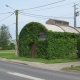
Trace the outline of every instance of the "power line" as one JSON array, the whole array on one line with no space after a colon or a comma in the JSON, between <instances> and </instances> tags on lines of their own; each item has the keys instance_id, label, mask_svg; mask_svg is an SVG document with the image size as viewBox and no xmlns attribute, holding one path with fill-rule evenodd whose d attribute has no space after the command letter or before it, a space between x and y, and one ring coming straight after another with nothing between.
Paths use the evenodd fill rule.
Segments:
<instances>
[{"instance_id":1,"label":"power line","mask_svg":"<svg viewBox=\"0 0 80 80\"><path fill-rule=\"evenodd\" d=\"M54 7L46 8L44 9L34 10L28 12L37 11L46 10L56 8L64 6L66 6L66 4L64 5L62 5ZM69 5L68 3L67 5Z\"/></svg>"},{"instance_id":2,"label":"power line","mask_svg":"<svg viewBox=\"0 0 80 80\"><path fill-rule=\"evenodd\" d=\"M18 23L26 23L26 22L30 22L30 21L39 21L39 20L43 20L43 19L34 19L34 20L29 20L24 22L18 22ZM45 18L44 18L45 19Z\"/></svg>"},{"instance_id":3,"label":"power line","mask_svg":"<svg viewBox=\"0 0 80 80\"><path fill-rule=\"evenodd\" d=\"M64 1L66 0L62 0L57 2L56 2L44 5L32 8L24 9L18 11L29 10L39 8L51 5L59 3Z\"/></svg>"},{"instance_id":4,"label":"power line","mask_svg":"<svg viewBox=\"0 0 80 80\"><path fill-rule=\"evenodd\" d=\"M32 17L39 18L47 19L49 18L39 17L41 16L36 16L32 15L34 16L27 14L29 15L19 14L22 15Z\"/></svg>"},{"instance_id":5,"label":"power line","mask_svg":"<svg viewBox=\"0 0 80 80\"><path fill-rule=\"evenodd\" d=\"M67 13L69 14L59 15L60 16L68 16L68 17L72 15L73 17L73 13Z\"/></svg>"},{"instance_id":6,"label":"power line","mask_svg":"<svg viewBox=\"0 0 80 80\"><path fill-rule=\"evenodd\" d=\"M34 11L38 11L50 9L56 8L68 5L73 4L74 3L68 3L70 4L66 4L58 6L48 8L35 10L29 11L30 12Z\"/></svg>"},{"instance_id":7,"label":"power line","mask_svg":"<svg viewBox=\"0 0 80 80\"><path fill-rule=\"evenodd\" d=\"M13 12L12 14L0 21L1 22L5 20L14 14Z\"/></svg>"},{"instance_id":8,"label":"power line","mask_svg":"<svg viewBox=\"0 0 80 80\"><path fill-rule=\"evenodd\" d=\"M5 13L0 13L0 15L4 14L8 14L13 12L7 12Z\"/></svg>"},{"instance_id":9,"label":"power line","mask_svg":"<svg viewBox=\"0 0 80 80\"><path fill-rule=\"evenodd\" d=\"M47 16L39 15L27 13L22 12L24 16L26 14L34 16L43 17L55 17L53 16ZM70 17L64 17L67 18L72 18Z\"/></svg>"},{"instance_id":10,"label":"power line","mask_svg":"<svg viewBox=\"0 0 80 80\"><path fill-rule=\"evenodd\" d=\"M76 2L74 2L62 5L53 7L43 9L35 10L31 10L34 11L38 11L45 10L49 9L56 8L60 7L65 6L76 3L77 2L80 2L80 1L76 1ZM36 7L33 8L25 9L22 10L27 10L36 9ZM21 9L20 11L22 11ZM29 12L31 12L30 10ZM56 3L57 3L57 2L56 1ZM54 4L55 4L55 3L54 2ZM43 7L44 7L44 6L43 5ZM37 6L37 8L38 8L38 7Z\"/></svg>"},{"instance_id":11,"label":"power line","mask_svg":"<svg viewBox=\"0 0 80 80\"><path fill-rule=\"evenodd\" d=\"M45 19L54 18L64 18L73 19L73 17L60 17L48 16L39 15L26 13L21 14L20 12L21 15L27 16L39 18L47 18ZM28 15L26 15L26 14L27 14Z\"/></svg>"},{"instance_id":12,"label":"power line","mask_svg":"<svg viewBox=\"0 0 80 80\"><path fill-rule=\"evenodd\" d=\"M24 23L32 21L36 21L41 20L43 19L37 19L33 20L30 20L22 22L17 22L22 24L23 23ZM12 25L15 24L15 21L14 23L7 25L10 26Z\"/></svg>"}]
</instances>

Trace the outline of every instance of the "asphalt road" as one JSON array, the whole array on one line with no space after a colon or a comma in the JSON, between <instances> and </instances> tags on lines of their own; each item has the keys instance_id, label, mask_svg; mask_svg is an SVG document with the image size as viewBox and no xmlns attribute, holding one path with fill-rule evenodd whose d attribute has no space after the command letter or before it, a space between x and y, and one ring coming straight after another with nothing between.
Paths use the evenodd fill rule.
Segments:
<instances>
[{"instance_id":1,"label":"asphalt road","mask_svg":"<svg viewBox=\"0 0 80 80\"><path fill-rule=\"evenodd\" d=\"M20 64L9 62L4 61L0 61L0 80L80 80L80 73L68 72L54 71L42 69L36 68L26 65Z\"/></svg>"}]
</instances>

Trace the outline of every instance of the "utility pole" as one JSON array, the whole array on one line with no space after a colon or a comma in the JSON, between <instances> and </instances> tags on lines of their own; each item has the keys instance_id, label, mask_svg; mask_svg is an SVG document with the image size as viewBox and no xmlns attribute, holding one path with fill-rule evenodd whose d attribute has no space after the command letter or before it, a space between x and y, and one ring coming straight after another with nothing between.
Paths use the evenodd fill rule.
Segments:
<instances>
[{"instance_id":1,"label":"utility pole","mask_svg":"<svg viewBox=\"0 0 80 80\"><path fill-rule=\"evenodd\" d=\"M15 55L18 56L18 10L15 10L16 20L16 45L15 49L16 49Z\"/></svg>"},{"instance_id":2,"label":"utility pole","mask_svg":"<svg viewBox=\"0 0 80 80\"><path fill-rule=\"evenodd\" d=\"M74 4L74 28L76 28L76 4Z\"/></svg>"},{"instance_id":3,"label":"utility pole","mask_svg":"<svg viewBox=\"0 0 80 80\"><path fill-rule=\"evenodd\" d=\"M77 26L76 21L76 17L79 16L79 11L76 12L76 8L77 10L76 5L78 5L74 3L74 28L78 27Z\"/></svg>"},{"instance_id":4,"label":"utility pole","mask_svg":"<svg viewBox=\"0 0 80 80\"><path fill-rule=\"evenodd\" d=\"M16 20L16 40L15 51L15 55L18 56L18 10L16 10L13 8L7 5L5 6L8 7L14 10L15 10Z\"/></svg>"}]
</instances>

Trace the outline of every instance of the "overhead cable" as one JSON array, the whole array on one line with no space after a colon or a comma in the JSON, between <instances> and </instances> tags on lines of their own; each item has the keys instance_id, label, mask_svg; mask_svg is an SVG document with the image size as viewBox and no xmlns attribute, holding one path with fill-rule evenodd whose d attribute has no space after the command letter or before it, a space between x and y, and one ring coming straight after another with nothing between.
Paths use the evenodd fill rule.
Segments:
<instances>
[{"instance_id":1,"label":"overhead cable","mask_svg":"<svg viewBox=\"0 0 80 80\"><path fill-rule=\"evenodd\" d=\"M0 15L5 14L14 13L12 12L8 12L4 13L0 13Z\"/></svg>"},{"instance_id":2,"label":"overhead cable","mask_svg":"<svg viewBox=\"0 0 80 80\"><path fill-rule=\"evenodd\" d=\"M73 17L60 17L48 16L39 15L26 13L19 13L22 15L27 16L39 18L44 18L48 19L49 18L64 18L73 19ZM26 14L27 14L28 15L26 15Z\"/></svg>"},{"instance_id":3,"label":"overhead cable","mask_svg":"<svg viewBox=\"0 0 80 80\"><path fill-rule=\"evenodd\" d=\"M78 1L70 3L57 6L53 7L46 8L42 9L34 10L29 9L27 10L32 10L28 12L37 11L38 11L50 9L56 8L60 7L65 6L76 3L76 2L80 2L80 1Z\"/></svg>"},{"instance_id":4,"label":"overhead cable","mask_svg":"<svg viewBox=\"0 0 80 80\"><path fill-rule=\"evenodd\" d=\"M0 21L1 22L5 20L14 14L13 12L12 14L8 16Z\"/></svg>"},{"instance_id":5,"label":"overhead cable","mask_svg":"<svg viewBox=\"0 0 80 80\"><path fill-rule=\"evenodd\" d=\"M62 0L60 1L59 1L52 3L40 6L32 8L24 9L18 11L29 10L30 10L39 8L51 5L59 3L64 1L66 0Z\"/></svg>"}]
</instances>

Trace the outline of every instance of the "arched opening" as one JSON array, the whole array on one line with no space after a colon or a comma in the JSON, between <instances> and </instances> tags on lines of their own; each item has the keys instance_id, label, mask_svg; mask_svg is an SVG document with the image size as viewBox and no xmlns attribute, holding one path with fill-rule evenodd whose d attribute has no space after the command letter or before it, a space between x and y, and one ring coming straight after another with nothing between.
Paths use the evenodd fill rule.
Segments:
<instances>
[{"instance_id":1,"label":"arched opening","mask_svg":"<svg viewBox=\"0 0 80 80\"><path fill-rule=\"evenodd\" d=\"M36 52L36 47L35 43L30 43L30 44L31 56L33 58L35 58Z\"/></svg>"}]
</instances>

